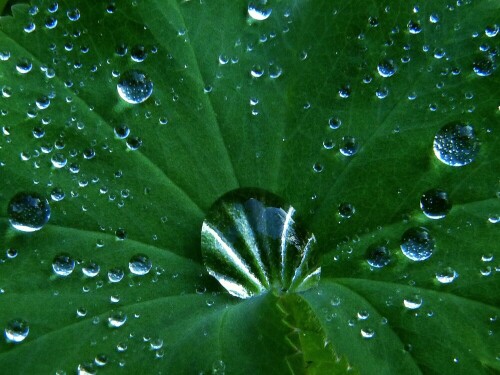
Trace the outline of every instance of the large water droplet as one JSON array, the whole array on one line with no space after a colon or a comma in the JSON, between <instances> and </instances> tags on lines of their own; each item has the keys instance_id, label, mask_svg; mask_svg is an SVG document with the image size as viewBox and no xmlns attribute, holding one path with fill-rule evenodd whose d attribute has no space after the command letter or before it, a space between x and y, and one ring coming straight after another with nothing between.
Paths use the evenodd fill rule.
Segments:
<instances>
[{"instance_id":1,"label":"large water droplet","mask_svg":"<svg viewBox=\"0 0 500 375\"><path fill-rule=\"evenodd\" d=\"M339 150L342 155L347 156L351 156L355 155L358 151L359 147L358 141L354 137L348 136L344 136L341 141Z\"/></svg>"},{"instance_id":2,"label":"large water droplet","mask_svg":"<svg viewBox=\"0 0 500 375\"><path fill-rule=\"evenodd\" d=\"M273 9L268 6L268 0L256 0L254 1L250 1L248 5L248 13L251 18L258 21L266 20L271 14Z\"/></svg>"},{"instance_id":3,"label":"large water droplet","mask_svg":"<svg viewBox=\"0 0 500 375\"><path fill-rule=\"evenodd\" d=\"M423 261L429 258L432 254L435 248L435 239L432 237L427 229L422 227L414 227L409 229L403 234L400 247L404 255L410 259L414 261Z\"/></svg>"},{"instance_id":4,"label":"large water droplet","mask_svg":"<svg viewBox=\"0 0 500 375\"><path fill-rule=\"evenodd\" d=\"M75 267L75 262L73 258L69 254L65 253L61 253L55 257L52 263L52 269L56 275L65 277L70 275L73 271Z\"/></svg>"},{"instance_id":5,"label":"large water droplet","mask_svg":"<svg viewBox=\"0 0 500 375\"><path fill-rule=\"evenodd\" d=\"M202 225L202 252L205 265L210 275L214 276L229 293L240 298L247 298L270 291L278 294L309 289L318 283L321 271L318 254L315 250L316 240L314 236L307 233L295 219L295 209L285 203L277 196L262 190L245 188L232 191L226 194L213 204Z\"/></svg>"},{"instance_id":6,"label":"large water droplet","mask_svg":"<svg viewBox=\"0 0 500 375\"><path fill-rule=\"evenodd\" d=\"M153 89L153 85L152 81L148 78L146 74L138 70L129 70L122 75L120 80L117 85L117 90L121 98L127 102L132 104L136 104L141 103L145 101L151 96Z\"/></svg>"},{"instance_id":7,"label":"large water droplet","mask_svg":"<svg viewBox=\"0 0 500 375\"><path fill-rule=\"evenodd\" d=\"M145 255L141 254L135 254L130 260L129 264L129 268L132 273L136 275L146 275L150 271L152 267L152 263L150 259Z\"/></svg>"},{"instance_id":8,"label":"large water droplet","mask_svg":"<svg viewBox=\"0 0 500 375\"><path fill-rule=\"evenodd\" d=\"M475 74L481 77L485 77L490 75L495 71L496 67L496 65L493 59L489 57L484 57L477 59L473 64L473 70Z\"/></svg>"},{"instance_id":9,"label":"large water droplet","mask_svg":"<svg viewBox=\"0 0 500 375\"><path fill-rule=\"evenodd\" d=\"M49 221L51 211L48 200L36 193L30 192L22 192L15 195L10 201L8 207L8 215L10 223L15 229L26 232L31 232L39 230Z\"/></svg>"},{"instance_id":10,"label":"large water droplet","mask_svg":"<svg viewBox=\"0 0 500 375\"><path fill-rule=\"evenodd\" d=\"M475 158L480 148L478 139L476 137L474 129L471 125L460 123L451 123L441 128L435 136L433 146L434 153L439 160L448 165L456 167L464 166L471 163Z\"/></svg>"},{"instance_id":11,"label":"large water droplet","mask_svg":"<svg viewBox=\"0 0 500 375\"><path fill-rule=\"evenodd\" d=\"M420 206L424 214L428 217L432 219L440 219L445 217L451 209L452 205L448 197L448 195L445 191L437 189L432 189L425 192L422 196L420 200Z\"/></svg>"},{"instance_id":12,"label":"large water droplet","mask_svg":"<svg viewBox=\"0 0 500 375\"><path fill-rule=\"evenodd\" d=\"M393 76L396 73L397 69L396 65L394 64L392 60L385 60L381 62L377 65L377 70L380 76L385 78Z\"/></svg>"},{"instance_id":13,"label":"large water droplet","mask_svg":"<svg viewBox=\"0 0 500 375\"><path fill-rule=\"evenodd\" d=\"M21 342L26 339L29 333L29 326L27 322L21 319L14 319L9 322L5 328L4 332L6 337L8 341L15 343Z\"/></svg>"}]
</instances>

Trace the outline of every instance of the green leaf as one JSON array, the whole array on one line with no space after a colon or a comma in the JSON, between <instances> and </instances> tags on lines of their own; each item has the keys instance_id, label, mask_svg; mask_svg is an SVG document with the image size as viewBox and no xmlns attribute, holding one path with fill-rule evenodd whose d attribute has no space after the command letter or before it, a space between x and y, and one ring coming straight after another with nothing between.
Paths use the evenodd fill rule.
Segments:
<instances>
[{"instance_id":1,"label":"green leaf","mask_svg":"<svg viewBox=\"0 0 500 375\"><path fill-rule=\"evenodd\" d=\"M0 367L7 373L102 373L355 374L490 374L500 372L498 248L500 144L497 127L500 114L498 0L450 3L440 0L409 4L397 1L267 1L268 18L259 21L248 16L248 1L205 1L59 2L36 0L30 5L14 5L13 16L0 17L0 175L0 237L4 253L0 254L0 328L19 318L29 323L29 335L18 344L0 339ZM322 265L320 285L300 293L265 294L242 300L230 295L206 270L201 251L201 226L211 206L228 191L250 187L269 191L293 206L306 232L314 234ZM50 200L51 219L40 231L20 232L9 223L9 201L19 192L34 192ZM469 164L455 168L439 160L432 149L435 135L450 124L472 125L472 139L463 134L445 150L471 142L477 150L468 155ZM426 227L432 247L430 259L413 262L400 249L403 233L414 227ZM120 97L116 86L132 69L153 83L152 95L140 104L131 104ZM446 217L435 221L420 210L420 196L434 188L447 192L452 206ZM77 262L75 270L67 278L54 274L53 259L64 252ZM154 268L144 277L128 271L129 260L139 253L151 260ZM369 252L382 246L390 262L378 269L367 264ZM94 279L81 272L94 261L101 269ZM121 282L110 282L108 272L125 271ZM125 125L131 131L127 138L120 137Z\"/></svg>"}]
</instances>

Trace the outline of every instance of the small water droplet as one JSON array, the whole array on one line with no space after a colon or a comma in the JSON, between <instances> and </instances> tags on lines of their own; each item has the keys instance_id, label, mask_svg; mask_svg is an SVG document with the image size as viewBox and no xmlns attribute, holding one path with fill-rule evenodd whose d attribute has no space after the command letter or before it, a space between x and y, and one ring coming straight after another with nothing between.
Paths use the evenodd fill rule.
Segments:
<instances>
[{"instance_id":1,"label":"small water droplet","mask_svg":"<svg viewBox=\"0 0 500 375\"><path fill-rule=\"evenodd\" d=\"M142 45L137 45L131 48L131 59L136 62L141 62L145 60L147 56L147 53L144 46Z\"/></svg>"},{"instance_id":2,"label":"small water droplet","mask_svg":"<svg viewBox=\"0 0 500 375\"><path fill-rule=\"evenodd\" d=\"M100 270L100 265L95 262L91 261L87 263L82 267L82 271L84 275L91 278L95 277L99 274Z\"/></svg>"},{"instance_id":3,"label":"small water droplet","mask_svg":"<svg viewBox=\"0 0 500 375\"><path fill-rule=\"evenodd\" d=\"M36 193L20 192L11 199L8 206L8 215L10 223L15 229L26 232L31 232L39 230L49 221L51 212L48 200Z\"/></svg>"},{"instance_id":4,"label":"small water droplet","mask_svg":"<svg viewBox=\"0 0 500 375\"><path fill-rule=\"evenodd\" d=\"M80 19L80 13L79 9L75 8L67 11L67 16L70 21L76 21Z\"/></svg>"},{"instance_id":5,"label":"small water droplet","mask_svg":"<svg viewBox=\"0 0 500 375\"><path fill-rule=\"evenodd\" d=\"M66 166L67 162L67 159L63 153L55 153L51 158L51 162L53 166L57 169L60 169Z\"/></svg>"},{"instance_id":6,"label":"small water droplet","mask_svg":"<svg viewBox=\"0 0 500 375\"><path fill-rule=\"evenodd\" d=\"M410 310L414 310L418 309L422 306L423 302L422 298L418 295L414 295L408 297L403 300L403 304L406 308Z\"/></svg>"},{"instance_id":7,"label":"small water droplet","mask_svg":"<svg viewBox=\"0 0 500 375\"><path fill-rule=\"evenodd\" d=\"M438 131L434 138L433 149L435 155L440 161L447 165L457 167L464 166L471 163L475 159L480 147L478 139L476 137L474 129L471 125L460 123L452 123L444 126Z\"/></svg>"},{"instance_id":8,"label":"small water droplet","mask_svg":"<svg viewBox=\"0 0 500 375\"><path fill-rule=\"evenodd\" d=\"M448 214L452 207L451 201L449 200L448 195L445 191L438 189L432 189L425 192L422 196L420 200L420 206L424 214L428 217L432 219L442 219Z\"/></svg>"},{"instance_id":9,"label":"small water droplet","mask_svg":"<svg viewBox=\"0 0 500 375\"><path fill-rule=\"evenodd\" d=\"M438 272L436 272L435 276L437 281L443 284L448 284L453 282L458 276L458 275L455 270L450 267L446 267L444 268Z\"/></svg>"},{"instance_id":10,"label":"small water droplet","mask_svg":"<svg viewBox=\"0 0 500 375\"><path fill-rule=\"evenodd\" d=\"M7 323L4 331L6 339L10 342L19 343L26 339L29 333L29 326L27 322L21 319L14 319Z\"/></svg>"},{"instance_id":11,"label":"small water droplet","mask_svg":"<svg viewBox=\"0 0 500 375\"><path fill-rule=\"evenodd\" d=\"M120 80L117 85L117 90L121 98L125 101L132 104L136 104L141 103L145 101L151 96L153 89L153 85L152 81L148 78L146 74L138 70L129 70L122 75Z\"/></svg>"},{"instance_id":12,"label":"small water droplet","mask_svg":"<svg viewBox=\"0 0 500 375\"><path fill-rule=\"evenodd\" d=\"M435 239L432 237L427 229L422 227L414 227L409 229L403 234L400 247L404 255L411 260L416 261L423 261L427 259L432 255L435 248Z\"/></svg>"},{"instance_id":13,"label":"small water droplet","mask_svg":"<svg viewBox=\"0 0 500 375\"><path fill-rule=\"evenodd\" d=\"M51 190L50 196L54 202L58 202L63 200L66 195L62 189L57 187Z\"/></svg>"},{"instance_id":14,"label":"small water droplet","mask_svg":"<svg viewBox=\"0 0 500 375\"><path fill-rule=\"evenodd\" d=\"M488 37L492 38L498 35L498 34L500 30L500 26L496 24L492 24L494 25L490 25L485 28L485 35Z\"/></svg>"},{"instance_id":15,"label":"small water droplet","mask_svg":"<svg viewBox=\"0 0 500 375\"><path fill-rule=\"evenodd\" d=\"M29 73L32 69L32 65L31 61L25 58L24 58L20 60L19 60L16 66L16 69L19 73L24 74Z\"/></svg>"},{"instance_id":16,"label":"small water droplet","mask_svg":"<svg viewBox=\"0 0 500 375\"><path fill-rule=\"evenodd\" d=\"M338 208L338 211L341 217L346 219L352 217L352 214L353 216L355 212L355 208L352 204L345 202L343 203L341 203Z\"/></svg>"},{"instance_id":17,"label":"small water droplet","mask_svg":"<svg viewBox=\"0 0 500 375\"><path fill-rule=\"evenodd\" d=\"M253 20L260 21L266 20L271 14L272 13L272 9L268 4L268 0L256 0L254 1L250 1L248 5L248 14Z\"/></svg>"},{"instance_id":18,"label":"small water droplet","mask_svg":"<svg viewBox=\"0 0 500 375\"><path fill-rule=\"evenodd\" d=\"M124 312L120 311L115 313L108 317L108 325L113 328L118 328L122 326L126 323L127 319L127 316Z\"/></svg>"},{"instance_id":19,"label":"small water droplet","mask_svg":"<svg viewBox=\"0 0 500 375\"><path fill-rule=\"evenodd\" d=\"M113 283L117 283L119 282L123 279L124 275L124 271L120 268L113 268L108 271L108 277L109 281Z\"/></svg>"},{"instance_id":20,"label":"small water droplet","mask_svg":"<svg viewBox=\"0 0 500 375\"><path fill-rule=\"evenodd\" d=\"M362 328L360 332L362 337L366 339L370 339L374 337L375 336L375 332L372 328L368 328L364 327L366 328Z\"/></svg>"},{"instance_id":21,"label":"small water droplet","mask_svg":"<svg viewBox=\"0 0 500 375\"><path fill-rule=\"evenodd\" d=\"M52 263L52 268L55 274L59 276L65 277L70 275L73 271L75 267L75 262L73 258L69 254L65 253L61 253L55 257Z\"/></svg>"},{"instance_id":22,"label":"small water droplet","mask_svg":"<svg viewBox=\"0 0 500 375\"><path fill-rule=\"evenodd\" d=\"M135 275L145 275L150 272L150 271L152 267L152 263L151 261L146 255L142 254L136 254L131 258L129 262L129 266L130 272L134 274Z\"/></svg>"},{"instance_id":23,"label":"small water droplet","mask_svg":"<svg viewBox=\"0 0 500 375\"><path fill-rule=\"evenodd\" d=\"M369 246L367 250L367 261L370 266L376 268L382 268L388 265L391 261L390 252L386 243L376 243Z\"/></svg>"},{"instance_id":24,"label":"small water droplet","mask_svg":"<svg viewBox=\"0 0 500 375\"><path fill-rule=\"evenodd\" d=\"M410 21L407 26L410 33L411 34L417 34L421 32L422 30L420 23L415 21Z\"/></svg>"}]
</instances>

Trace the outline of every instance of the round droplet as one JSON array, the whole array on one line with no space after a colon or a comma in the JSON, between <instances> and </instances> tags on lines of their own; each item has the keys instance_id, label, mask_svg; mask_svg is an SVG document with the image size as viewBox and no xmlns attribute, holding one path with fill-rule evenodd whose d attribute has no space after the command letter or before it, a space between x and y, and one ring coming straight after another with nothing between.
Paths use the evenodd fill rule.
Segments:
<instances>
[{"instance_id":1,"label":"round droplet","mask_svg":"<svg viewBox=\"0 0 500 375\"><path fill-rule=\"evenodd\" d=\"M469 125L461 123L451 123L441 128L434 137L433 149L434 153L439 160L445 164L456 167L464 166L471 163L475 158L479 150L480 146L473 127Z\"/></svg>"},{"instance_id":2,"label":"round droplet","mask_svg":"<svg viewBox=\"0 0 500 375\"><path fill-rule=\"evenodd\" d=\"M385 78L393 76L396 73L397 69L396 65L394 64L392 60L385 60L381 62L377 65L377 70L380 76Z\"/></svg>"},{"instance_id":3,"label":"round droplet","mask_svg":"<svg viewBox=\"0 0 500 375\"><path fill-rule=\"evenodd\" d=\"M152 267L152 263L151 261L146 255L142 254L136 254L130 259L129 266L130 272L136 275L145 275L150 272L150 271Z\"/></svg>"},{"instance_id":4,"label":"round droplet","mask_svg":"<svg viewBox=\"0 0 500 375\"><path fill-rule=\"evenodd\" d=\"M15 229L26 232L31 232L39 230L49 221L51 211L48 200L36 193L22 192L15 195L10 201L8 207L8 215L10 223Z\"/></svg>"},{"instance_id":5,"label":"round droplet","mask_svg":"<svg viewBox=\"0 0 500 375\"><path fill-rule=\"evenodd\" d=\"M321 270L319 263L319 255L315 250L316 238L306 232L295 217L295 209L275 195L263 190L244 188L229 192L216 201L210 209L202 225L202 236L201 246L204 263L209 273L231 294L240 298L247 298L270 291L279 294L306 290L316 285L319 281Z\"/></svg>"},{"instance_id":6,"label":"round droplet","mask_svg":"<svg viewBox=\"0 0 500 375\"><path fill-rule=\"evenodd\" d=\"M408 297L403 300L403 304L407 309L411 310L415 310L421 307L423 303L423 302L422 298L418 295L414 295Z\"/></svg>"},{"instance_id":7,"label":"round droplet","mask_svg":"<svg viewBox=\"0 0 500 375\"><path fill-rule=\"evenodd\" d=\"M29 326L27 322L21 319L14 319L7 323L7 325L4 330L6 339L10 342L19 343L26 339L29 333Z\"/></svg>"},{"instance_id":8,"label":"round droplet","mask_svg":"<svg viewBox=\"0 0 500 375\"><path fill-rule=\"evenodd\" d=\"M341 141L339 150L343 156L351 156L355 155L358 151L359 147L359 145L357 141L354 137L348 136L344 136Z\"/></svg>"},{"instance_id":9,"label":"round droplet","mask_svg":"<svg viewBox=\"0 0 500 375\"><path fill-rule=\"evenodd\" d=\"M128 137L130 133L130 130L128 126L124 124L119 125L114 128L114 133L116 137L120 139L124 139Z\"/></svg>"},{"instance_id":10,"label":"round droplet","mask_svg":"<svg viewBox=\"0 0 500 375\"><path fill-rule=\"evenodd\" d=\"M66 166L67 162L67 159L64 154L60 153L55 153L51 158L51 162L54 167L58 169L60 169Z\"/></svg>"},{"instance_id":11,"label":"round droplet","mask_svg":"<svg viewBox=\"0 0 500 375\"><path fill-rule=\"evenodd\" d=\"M347 218L345 219L352 217L352 214L353 216L355 212L355 208L352 204L345 202L339 205L338 209L339 215L343 218Z\"/></svg>"},{"instance_id":12,"label":"round droplet","mask_svg":"<svg viewBox=\"0 0 500 375\"><path fill-rule=\"evenodd\" d=\"M432 219L441 219L445 217L451 209L452 205L448 197L448 195L445 191L438 189L432 189L425 192L422 196L420 200L420 206L424 214L428 217Z\"/></svg>"},{"instance_id":13,"label":"round droplet","mask_svg":"<svg viewBox=\"0 0 500 375\"><path fill-rule=\"evenodd\" d=\"M371 328L362 328L360 332L362 337L366 339L369 339L374 337L375 335L375 331Z\"/></svg>"},{"instance_id":14,"label":"round droplet","mask_svg":"<svg viewBox=\"0 0 500 375\"><path fill-rule=\"evenodd\" d=\"M114 313L108 317L108 322L109 326L114 328L118 328L122 326L126 323L127 319L127 315L121 311Z\"/></svg>"},{"instance_id":15,"label":"round droplet","mask_svg":"<svg viewBox=\"0 0 500 375\"><path fill-rule=\"evenodd\" d=\"M141 62L145 60L147 56L147 53L144 46L142 45L137 45L131 48L131 59L136 62Z\"/></svg>"},{"instance_id":16,"label":"round droplet","mask_svg":"<svg viewBox=\"0 0 500 375\"><path fill-rule=\"evenodd\" d=\"M121 281L123 279L124 275L124 271L120 268L114 268L108 271L108 277L109 281L113 283L117 283Z\"/></svg>"},{"instance_id":17,"label":"round droplet","mask_svg":"<svg viewBox=\"0 0 500 375\"><path fill-rule=\"evenodd\" d=\"M100 265L92 261L90 261L82 267L82 271L84 275L91 278L95 277L99 274L100 270Z\"/></svg>"},{"instance_id":18,"label":"round droplet","mask_svg":"<svg viewBox=\"0 0 500 375\"><path fill-rule=\"evenodd\" d=\"M126 230L123 228L118 228L115 232L115 233L117 240L125 240L127 236Z\"/></svg>"},{"instance_id":19,"label":"round droplet","mask_svg":"<svg viewBox=\"0 0 500 375\"><path fill-rule=\"evenodd\" d=\"M437 281L443 284L447 284L451 283L455 280L458 275L454 269L450 267L446 267L438 272L436 272L435 276Z\"/></svg>"},{"instance_id":20,"label":"round droplet","mask_svg":"<svg viewBox=\"0 0 500 375\"><path fill-rule=\"evenodd\" d=\"M129 70L122 75L120 80L117 85L117 90L121 98L127 102L132 104L136 104L141 103L145 101L151 96L153 89L153 84L151 80L146 76L146 74L138 70Z\"/></svg>"},{"instance_id":21,"label":"round droplet","mask_svg":"<svg viewBox=\"0 0 500 375\"><path fill-rule=\"evenodd\" d=\"M411 260L416 261L423 261L429 258L432 254L435 248L435 239L432 237L427 229L422 227L414 227L409 229L403 234L400 247L404 255Z\"/></svg>"},{"instance_id":22,"label":"round droplet","mask_svg":"<svg viewBox=\"0 0 500 375\"><path fill-rule=\"evenodd\" d=\"M256 0L254 1L250 1L248 5L248 15L254 20L260 21L265 20L270 16L272 12L272 8L270 8L268 4L268 0Z\"/></svg>"},{"instance_id":23,"label":"round droplet","mask_svg":"<svg viewBox=\"0 0 500 375\"><path fill-rule=\"evenodd\" d=\"M376 268L382 268L388 265L391 261L390 252L386 243L376 243L369 246L367 250L367 261L370 266Z\"/></svg>"},{"instance_id":24,"label":"round droplet","mask_svg":"<svg viewBox=\"0 0 500 375\"><path fill-rule=\"evenodd\" d=\"M31 71L32 67L32 65L31 61L25 58L24 58L20 60L19 61L16 66L16 69L19 73L24 74L25 74Z\"/></svg>"},{"instance_id":25,"label":"round droplet","mask_svg":"<svg viewBox=\"0 0 500 375\"><path fill-rule=\"evenodd\" d=\"M475 74L481 77L483 77L490 76L494 71L496 69L496 65L493 59L489 57L484 57L477 59L473 64L473 70Z\"/></svg>"},{"instance_id":26,"label":"round droplet","mask_svg":"<svg viewBox=\"0 0 500 375\"><path fill-rule=\"evenodd\" d=\"M36 103L35 103L38 108L38 109L42 110L48 108L50 104L50 99L46 96L42 96L36 100Z\"/></svg>"},{"instance_id":27,"label":"round droplet","mask_svg":"<svg viewBox=\"0 0 500 375\"><path fill-rule=\"evenodd\" d=\"M420 23L415 21L410 21L407 26L410 33L411 34L417 34L421 32L422 30Z\"/></svg>"},{"instance_id":28,"label":"round droplet","mask_svg":"<svg viewBox=\"0 0 500 375\"><path fill-rule=\"evenodd\" d=\"M486 36L491 38L496 37L500 30L500 26L496 24L492 24L494 25L488 25L485 29L485 34Z\"/></svg>"},{"instance_id":29,"label":"round droplet","mask_svg":"<svg viewBox=\"0 0 500 375\"><path fill-rule=\"evenodd\" d=\"M75 261L70 255L66 253L58 254L54 259L52 263L52 268L55 274L59 276L65 277L70 275L73 271L75 267Z\"/></svg>"}]
</instances>

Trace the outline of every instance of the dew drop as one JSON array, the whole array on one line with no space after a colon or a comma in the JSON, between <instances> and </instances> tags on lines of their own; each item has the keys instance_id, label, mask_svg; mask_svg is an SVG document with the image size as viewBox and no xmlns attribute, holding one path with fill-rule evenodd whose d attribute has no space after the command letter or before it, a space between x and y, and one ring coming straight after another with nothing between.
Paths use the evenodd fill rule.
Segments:
<instances>
[{"instance_id":1,"label":"dew drop","mask_svg":"<svg viewBox=\"0 0 500 375\"><path fill-rule=\"evenodd\" d=\"M469 125L461 123L452 123L444 126L438 131L434 138L433 149L435 155L440 161L447 165L457 167L464 166L471 163L475 158L479 150L480 146L473 127Z\"/></svg>"},{"instance_id":2,"label":"dew drop","mask_svg":"<svg viewBox=\"0 0 500 375\"><path fill-rule=\"evenodd\" d=\"M76 8L72 9L67 11L67 16L70 21L76 21L80 19L80 11Z\"/></svg>"},{"instance_id":3,"label":"dew drop","mask_svg":"<svg viewBox=\"0 0 500 375\"><path fill-rule=\"evenodd\" d=\"M114 133L116 137L120 139L124 139L128 137L130 133L130 130L128 126L124 124L123 124L116 126L114 129Z\"/></svg>"},{"instance_id":4,"label":"dew drop","mask_svg":"<svg viewBox=\"0 0 500 375\"><path fill-rule=\"evenodd\" d=\"M24 320L20 319L14 319L7 323L4 331L6 339L10 342L15 343L19 343L26 339L29 333L29 327L28 323Z\"/></svg>"},{"instance_id":5,"label":"dew drop","mask_svg":"<svg viewBox=\"0 0 500 375\"><path fill-rule=\"evenodd\" d=\"M362 337L366 339L369 339L374 337L375 335L375 331L371 328L362 328L360 332Z\"/></svg>"},{"instance_id":6,"label":"dew drop","mask_svg":"<svg viewBox=\"0 0 500 375\"><path fill-rule=\"evenodd\" d=\"M422 298L418 295L413 295L403 300L403 304L406 308L410 310L414 310L418 309L422 306L423 302Z\"/></svg>"},{"instance_id":7,"label":"dew drop","mask_svg":"<svg viewBox=\"0 0 500 375\"><path fill-rule=\"evenodd\" d=\"M90 278L96 277L99 274L100 270L100 265L92 261L90 261L82 267L82 271L84 275Z\"/></svg>"},{"instance_id":8,"label":"dew drop","mask_svg":"<svg viewBox=\"0 0 500 375\"><path fill-rule=\"evenodd\" d=\"M475 74L481 77L485 77L489 76L495 71L496 67L496 65L492 58L488 57L484 57L477 59L473 64L473 70Z\"/></svg>"},{"instance_id":9,"label":"dew drop","mask_svg":"<svg viewBox=\"0 0 500 375\"><path fill-rule=\"evenodd\" d=\"M151 261L146 255L142 254L136 254L131 258L129 262L129 266L130 272L134 274L135 275L145 275L149 273L152 267L152 263Z\"/></svg>"},{"instance_id":10,"label":"dew drop","mask_svg":"<svg viewBox=\"0 0 500 375\"><path fill-rule=\"evenodd\" d=\"M49 220L51 212L48 200L36 193L28 192L22 192L15 195L10 201L8 205L8 213L9 221L13 228L25 232L33 232L41 229Z\"/></svg>"},{"instance_id":11,"label":"dew drop","mask_svg":"<svg viewBox=\"0 0 500 375\"><path fill-rule=\"evenodd\" d=\"M124 275L124 271L120 268L114 268L108 271L108 278L111 283L117 283L119 282L123 279Z\"/></svg>"},{"instance_id":12,"label":"dew drop","mask_svg":"<svg viewBox=\"0 0 500 375\"><path fill-rule=\"evenodd\" d=\"M144 46L142 45L137 45L131 48L131 59L136 62L141 62L145 60L147 56L147 53Z\"/></svg>"},{"instance_id":13,"label":"dew drop","mask_svg":"<svg viewBox=\"0 0 500 375\"><path fill-rule=\"evenodd\" d=\"M276 294L306 290L318 284L320 276L319 256L315 250L316 240L314 236L307 233L296 219L294 208L284 203L281 198L264 190L243 188L229 192L216 201L210 209L203 223L201 247L204 263L209 273L231 294L240 298L249 298L272 290Z\"/></svg>"},{"instance_id":14,"label":"dew drop","mask_svg":"<svg viewBox=\"0 0 500 375\"><path fill-rule=\"evenodd\" d=\"M446 267L441 270L435 274L436 280L442 284L448 284L453 282L458 276L458 275L455 270L450 267Z\"/></svg>"},{"instance_id":15,"label":"dew drop","mask_svg":"<svg viewBox=\"0 0 500 375\"><path fill-rule=\"evenodd\" d=\"M425 192L422 196L420 200L420 206L424 214L428 217L432 219L441 219L445 217L451 209L452 205L448 197L448 195L445 191L438 189L432 189Z\"/></svg>"},{"instance_id":16,"label":"dew drop","mask_svg":"<svg viewBox=\"0 0 500 375\"><path fill-rule=\"evenodd\" d=\"M16 66L16 69L19 73L24 74L29 73L32 69L32 65L31 61L25 58L24 58L20 60L19 60Z\"/></svg>"},{"instance_id":17,"label":"dew drop","mask_svg":"<svg viewBox=\"0 0 500 375\"><path fill-rule=\"evenodd\" d=\"M392 60L385 60L381 62L377 65L377 70L380 76L385 78L393 76L396 73L397 69L396 65L394 64Z\"/></svg>"},{"instance_id":18,"label":"dew drop","mask_svg":"<svg viewBox=\"0 0 500 375\"><path fill-rule=\"evenodd\" d=\"M488 37L492 38L498 35L500 29L499 25L495 24L491 25L490 25L485 28L485 35Z\"/></svg>"},{"instance_id":19,"label":"dew drop","mask_svg":"<svg viewBox=\"0 0 500 375\"><path fill-rule=\"evenodd\" d=\"M388 265L391 261L390 252L386 243L376 243L369 246L367 250L367 261L370 266L376 268L382 268Z\"/></svg>"},{"instance_id":20,"label":"dew drop","mask_svg":"<svg viewBox=\"0 0 500 375\"><path fill-rule=\"evenodd\" d=\"M417 34L421 32L422 30L421 26L419 22L411 21L410 21L407 26L410 34Z\"/></svg>"},{"instance_id":21,"label":"dew drop","mask_svg":"<svg viewBox=\"0 0 500 375\"><path fill-rule=\"evenodd\" d=\"M141 103L145 101L151 96L153 89L153 85L152 81L148 78L146 74L138 70L129 70L122 75L120 80L117 85L117 90L121 98L125 101L132 104L136 104Z\"/></svg>"},{"instance_id":22,"label":"dew drop","mask_svg":"<svg viewBox=\"0 0 500 375\"><path fill-rule=\"evenodd\" d=\"M67 158L61 153L55 153L51 158L51 162L53 166L57 169L60 169L66 166L67 162Z\"/></svg>"},{"instance_id":23,"label":"dew drop","mask_svg":"<svg viewBox=\"0 0 500 375\"><path fill-rule=\"evenodd\" d=\"M343 218L347 219L353 216L355 212L355 208L352 204L345 202L343 203L341 203L338 208L339 215Z\"/></svg>"},{"instance_id":24,"label":"dew drop","mask_svg":"<svg viewBox=\"0 0 500 375\"><path fill-rule=\"evenodd\" d=\"M55 274L59 276L65 277L70 275L73 271L75 267L75 262L73 258L69 254L65 253L61 253L55 257L52 263L52 268Z\"/></svg>"},{"instance_id":25,"label":"dew drop","mask_svg":"<svg viewBox=\"0 0 500 375\"><path fill-rule=\"evenodd\" d=\"M118 328L122 326L126 323L127 319L127 315L121 311L114 313L108 317L108 325L113 328Z\"/></svg>"},{"instance_id":26,"label":"dew drop","mask_svg":"<svg viewBox=\"0 0 500 375\"><path fill-rule=\"evenodd\" d=\"M423 261L429 258L432 254L435 248L435 239L432 237L427 229L422 227L414 227L409 229L403 234L400 247L404 255L411 260L416 261Z\"/></svg>"},{"instance_id":27,"label":"dew drop","mask_svg":"<svg viewBox=\"0 0 500 375\"><path fill-rule=\"evenodd\" d=\"M268 0L256 0L254 1L250 1L248 5L248 14L253 20L260 21L266 20L271 14L273 9L268 6Z\"/></svg>"},{"instance_id":28,"label":"dew drop","mask_svg":"<svg viewBox=\"0 0 500 375\"><path fill-rule=\"evenodd\" d=\"M341 141L339 150L342 155L347 156L352 156L356 154L358 152L359 146L358 142L357 142L356 138L349 136L344 136Z\"/></svg>"}]
</instances>

